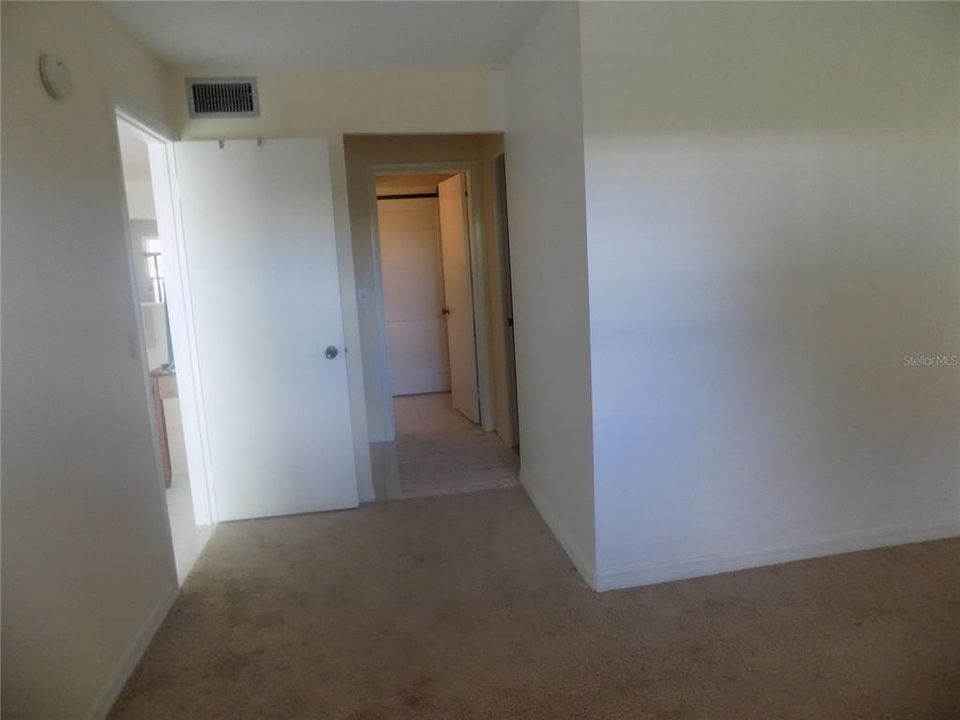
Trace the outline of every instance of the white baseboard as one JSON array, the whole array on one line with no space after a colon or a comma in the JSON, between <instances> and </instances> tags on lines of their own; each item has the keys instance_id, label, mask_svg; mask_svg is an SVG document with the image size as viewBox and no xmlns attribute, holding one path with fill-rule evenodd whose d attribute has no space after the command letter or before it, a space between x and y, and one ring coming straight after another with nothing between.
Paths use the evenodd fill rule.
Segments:
<instances>
[{"instance_id":1,"label":"white baseboard","mask_svg":"<svg viewBox=\"0 0 960 720\"><path fill-rule=\"evenodd\" d=\"M101 720L106 717L130 676L136 667L153 637L167 615L179 593L179 587L175 585L170 587L153 609L141 629L131 642L121 662L110 679L100 692L85 716L87 720Z\"/></svg>"},{"instance_id":2,"label":"white baseboard","mask_svg":"<svg viewBox=\"0 0 960 720\"><path fill-rule=\"evenodd\" d=\"M579 546L561 522L552 508L524 479L521 465L520 481L523 488L565 552L587 584L593 589L597 589L593 561L585 555Z\"/></svg>"},{"instance_id":3,"label":"white baseboard","mask_svg":"<svg viewBox=\"0 0 960 720\"><path fill-rule=\"evenodd\" d=\"M595 588L600 591L640 586L697 577L755 567L903 544L942 539L960 535L960 518L946 521L933 521L916 525L888 526L819 538L809 542L796 545L781 545L730 555L714 554L653 563L646 563L597 571Z\"/></svg>"}]
</instances>

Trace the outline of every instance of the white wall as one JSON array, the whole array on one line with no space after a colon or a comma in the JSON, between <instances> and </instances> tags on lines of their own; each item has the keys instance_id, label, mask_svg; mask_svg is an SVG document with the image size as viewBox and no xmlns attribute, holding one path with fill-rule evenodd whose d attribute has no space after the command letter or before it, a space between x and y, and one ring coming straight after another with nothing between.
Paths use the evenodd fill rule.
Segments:
<instances>
[{"instance_id":1,"label":"white wall","mask_svg":"<svg viewBox=\"0 0 960 720\"><path fill-rule=\"evenodd\" d=\"M125 184L128 212L130 219L156 219L156 211L154 207L153 191L150 181L146 180L128 180Z\"/></svg>"},{"instance_id":2,"label":"white wall","mask_svg":"<svg viewBox=\"0 0 960 720\"><path fill-rule=\"evenodd\" d=\"M94 3L6 3L2 3L2 223L3 399L2 594L3 614L2 713L4 718L84 718L105 711L118 684L175 595L177 583L161 479L156 466L133 294L124 244L123 190L110 95L122 96L162 119L166 73ZM36 70L40 51L61 54L74 80L73 97L56 102L45 95Z\"/></svg>"},{"instance_id":3,"label":"white wall","mask_svg":"<svg viewBox=\"0 0 960 720\"><path fill-rule=\"evenodd\" d=\"M476 69L450 70L288 71L260 72L247 68L232 74L257 75L262 117L239 119L183 119L183 139L202 139L262 137L326 137L329 141L345 332L348 348L361 348L361 352L348 353L348 374L360 496L362 501L374 499L368 438L382 439L382 429L372 424L368 433L367 416L383 418L383 413L368 409L368 404L379 403L379 393L371 395L370 377L361 358L370 355L370 334L360 332L365 314L375 311L372 303L357 309L354 265L369 256L368 248L352 241L343 145L344 132L370 133L463 132L503 129L503 86L498 74ZM171 86L183 113L183 77L212 74L196 67L175 78ZM363 283L372 270L358 264L357 273ZM354 253L367 254L355 260ZM217 71L214 75L231 75Z\"/></svg>"},{"instance_id":4,"label":"white wall","mask_svg":"<svg viewBox=\"0 0 960 720\"><path fill-rule=\"evenodd\" d=\"M137 260L134 264L138 297L141 303L154 302L154 293L151 281L148 274L147 266L142 256L148 238L158 238L158 227L155 219L130 219L129 224L129 235L131 250L134 254L133 257Z\"/></svg>"},{"instance_id":5,"label":"white wall","mask_svg":"<svg viewBox=\"0 0 960 720\"><path fill-rule=\"evenodd\" d=\"M128 215L131 220L156 220L156 210L150 172L148 147L136 130L126 123L119 123L118 128Z\"/></svg>"},{"instance_id":6,"label":"white wall","mask_svg":"<svg viewBox=\"0 0 960 720\"><path fill-rule=\"evenodd\" d=\"M599 586L636 584L753 564L958 533L958 368L905 368L903 355L958 354L958 6L943 4L587 4L581 8L584 116Z\"/></svg>"},{"instance_id":7,"label":"white wall","mask_svg":"<svg viewBox=\"0 0 960 720\"><path fill-rule=\"evenodd\" d=\"M156 369L169 362L169 347L166 323L166 308L165 304L150 302L140 304L147 358L147 367L151 370Z\"/></svg>"},{"instance_id":8,"label":"white wall","mask_svg":"<svg viewBox=\"0 0 960 720\"><path fill-rule=\"evenodd\" d=\"M516 340L516 353L522 461L520 479L569 555L586 578L592 582L595 546L587 281L587 263L581 111L578 7L574 3L550 6L507 69L507 127L505 145Z\"/></svg>"},{"instance_id":9,"label":"white wall","mask_svg":"<svg viewBox=\"0 0 960 720\"><path fill-rule=\"evenodd\" d=\"M446 392L451 388L447 344L446 321L441 312L444 302L441 267L440 234L437 197L384 200L377 201L381 267L391 388L394 395ZM435 184L427 187L393 188L391 192L423 192L436 194L438 188ZM382 193L378 182L378 195Z\"/></svg>"}]
</instances>

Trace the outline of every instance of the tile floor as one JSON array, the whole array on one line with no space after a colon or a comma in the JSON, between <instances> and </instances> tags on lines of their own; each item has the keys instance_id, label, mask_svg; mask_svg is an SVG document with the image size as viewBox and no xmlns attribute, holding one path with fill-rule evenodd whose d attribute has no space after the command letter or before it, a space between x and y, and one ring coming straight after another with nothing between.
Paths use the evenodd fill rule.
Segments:
<instances>
[{"instance_id":1,"label":"tile floor","mask_svg":"<svg viewBox=\"0 0 960 720\"><path fill-rule=\"evenodd\" d=\"M518 485L519 458L513 450L506 447L495 433L488 433L453 408L450 393L394 397L397 438L393 443L372 443L375 489L378 501L471 492Z\"/></svg>"}]
</instances>

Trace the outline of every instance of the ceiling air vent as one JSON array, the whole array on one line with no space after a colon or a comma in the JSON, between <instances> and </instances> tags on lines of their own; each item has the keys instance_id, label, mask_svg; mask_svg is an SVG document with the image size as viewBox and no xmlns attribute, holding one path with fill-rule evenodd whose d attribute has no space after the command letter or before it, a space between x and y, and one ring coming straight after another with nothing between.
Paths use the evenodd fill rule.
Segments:
<instances>
[{"instance_id":1,"label":"ceiling air vent","mask_svg":"<svg viewBox=\"0 0 960 720\"><path fill-rule=\"evenodd\" d=\"M259 117L259 103L256 78L248 77L233 77L231 78L190 78L186 79L188 108L190 118L225 117Z\"/></svg>"}]
</instances>

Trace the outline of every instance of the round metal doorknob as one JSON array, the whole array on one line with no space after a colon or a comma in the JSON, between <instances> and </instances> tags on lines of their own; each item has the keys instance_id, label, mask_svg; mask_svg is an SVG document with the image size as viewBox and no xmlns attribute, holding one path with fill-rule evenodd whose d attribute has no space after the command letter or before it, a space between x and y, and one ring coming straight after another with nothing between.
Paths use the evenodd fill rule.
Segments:
<instances>
[{"instance_id":1,"label":"round metal doorknob","mask_svg":"<svg viewBox=\"0 0 960 720\"><path fill-rule=\"evenodd\" d=\"M325 351L325 357L328 359L333 359L337 357L338 353L338 349L333 346L328 346Z\"/></svg>"}]
</instances>

